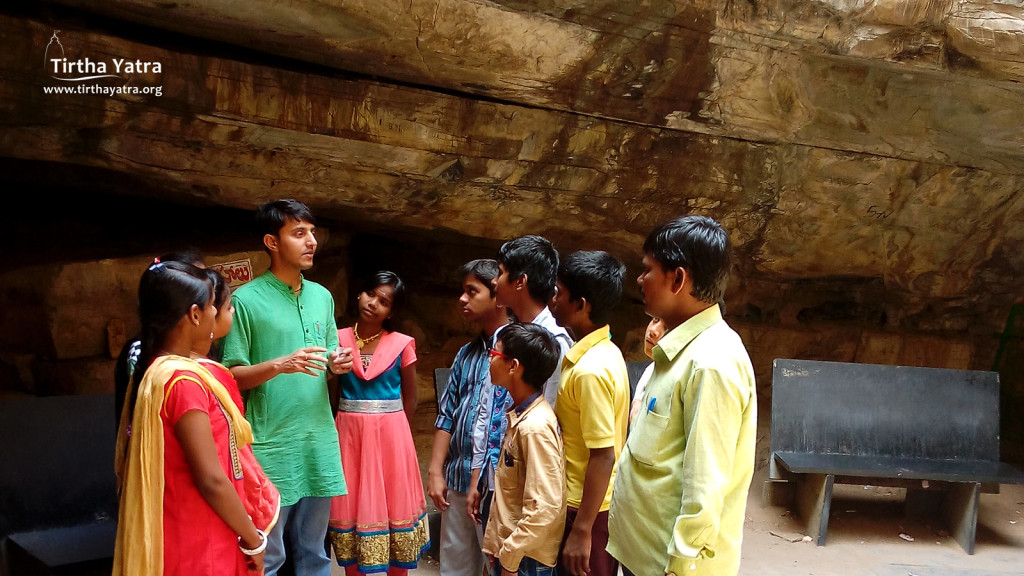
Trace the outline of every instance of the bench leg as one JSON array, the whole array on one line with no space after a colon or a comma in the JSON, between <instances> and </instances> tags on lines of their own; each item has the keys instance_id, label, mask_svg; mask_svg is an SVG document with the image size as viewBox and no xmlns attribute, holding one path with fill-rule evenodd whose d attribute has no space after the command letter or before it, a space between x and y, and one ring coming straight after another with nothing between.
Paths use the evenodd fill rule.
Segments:
<instances>
[{"instance_id":1,"label":"bench leg","mask_svg":"<svg viewBox=\"0 0 1024 576\"><path fill-rule=\"evenodd\" d=\"M981 487L981 483L953 483L946 489L942 507L942 512L954 537L968 555L973 555L974 551L978 510L979 496Z\"/></svg>"},{"instance_id":2,"label":"bench leg","mask_svg":"<svg viewBox=\"0 0 1024 576\"><path fill-rule=\"evenodd\" d=\"M769 479L764 482L762 489L762 507L775 506L784 506L789 507L793 505L795 497L794 482L783 480L775 480Z\"/></svg>"},{"instance_id":3,"label":"bench leg","mask_svg":"<svg viewBox=\"0 0 1024 576\"><path fill-rule=\"evenodd\" d=\"M805 523L807 533L820 547L825 545L832 493L834 482L834 475L808 474L800 477L797 482L797 493L796 498L798 512Z\"/></svg>"}]
</instances>

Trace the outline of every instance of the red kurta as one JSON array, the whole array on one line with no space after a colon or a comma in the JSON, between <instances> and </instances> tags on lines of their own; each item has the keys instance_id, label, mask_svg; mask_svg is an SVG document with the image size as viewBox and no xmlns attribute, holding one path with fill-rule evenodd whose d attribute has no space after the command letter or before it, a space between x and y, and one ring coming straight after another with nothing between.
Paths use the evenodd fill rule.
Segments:
<instances>
[{"instance_id":1,"label":"red kurta","mask_svg":"<svg viewBox=\"0 0 1024 576\"><path fill-rule=\"evenodd\" d=\"M269 533L277 521L280 508L280 494L263 471L256 458L250 445L239 446L238 453L239 462L244 477L241 483L235 483L235 487L250 517L257 528ZM228 392L241 414L245 414L245 407L236 381L230 371L222 365L209 359L196 360L211 373L224 387Z\"/></svg>"},{"instance_id":2,"label":"red kurta","mask_svg":"<svg viewBox=\"0 0 1024 576\"><path fill-rule=\"evenodd\" d=\"M180 443L174 433L174 426L187 411L196 410L208 414L221 468L241 493L242 478L235 479L231 457L229 423L216 397L202 384L198 376L191 372L177 371L165 387L165 396L161 414L164 430L164 472L165 476L163 516L164 552L164 576L204 576L247 575L246 561L238 546L238 536L213 510L198 491Z\"/></svg>"}]
</instances>

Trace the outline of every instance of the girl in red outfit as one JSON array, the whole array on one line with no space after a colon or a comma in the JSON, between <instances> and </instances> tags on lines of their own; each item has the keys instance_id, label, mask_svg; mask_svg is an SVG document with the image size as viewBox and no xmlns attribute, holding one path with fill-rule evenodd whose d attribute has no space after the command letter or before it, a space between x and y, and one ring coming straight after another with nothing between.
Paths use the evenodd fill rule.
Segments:
<instances>
[{"instance_id":1,"label":"girl in red outfit","mask_svg":"<svg viewBox=\"0 0 1024 576\"><path fill-rule=\"evenodd\" d=\"M119 480L120 506L113 575L241 575L262 573L266 538L249 517L237 488L244 478L239 449L252 441L252 432L226 388L207 369L188 357L194 350L206 354L213 339L216 314L212 282L205 272L191 265L176 262L154 263L143 275L139 289L142 345L138 371L122 412L122 424L131 434L120 434L115 465Z\"/></svg>"},{"instance_id":2,"label":"girl in red outfit","mask_svg":"<svg viewBox=\"0 0 1024 576\"><path fill-rule=\"evenodd\" d=\"M235 483L246 510L256 527L268 534L277 522L280 510L280 496L276 488L264 473L249 445L240 445L237 451L243 474L243 483ZM216 314L213 331L213 338L215 342L226 336L230 331L235 310L231 300L231 290L226 280L217 270L205 269L206 273L213 285ZM245 414L244 403L236 380L229 370L217 361L220 356L214 345L206 356L202 350L194 350L190 356L208 370L225 387L241 414Z\"/></svg>"}]
</instances>

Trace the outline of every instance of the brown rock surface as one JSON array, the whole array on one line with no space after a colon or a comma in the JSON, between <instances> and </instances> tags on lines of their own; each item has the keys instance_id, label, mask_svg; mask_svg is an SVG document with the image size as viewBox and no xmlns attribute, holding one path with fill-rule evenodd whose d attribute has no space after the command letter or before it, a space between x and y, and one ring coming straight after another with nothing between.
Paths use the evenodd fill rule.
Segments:
<instances>
[{"instance_id":1,"label":"brown rock surface","mask_svg":"<svg viewBox=\"0 0 1024 576\"><path fill-rule=\"evenodd\" d=\"M1024 50L1024 10L1017 3L956 1L765 1L537 2L532 0L411 2L175 2L59 0L46 8L4 12L0 24L7 50L0 54L0 154L9 178L28 183L31 172L42 172L49 186L91 193L96 185L122 196L168 197L177 202L251 209L272 197L297 196L337 226L455 237L489 251L502 239L528 232L546 234L563 250L604 247L635 267L640 241L653 225L678 214L697 211L719 218L731 232L739 256L727 303L763 367L771 355L929 363L989 368L1011 304L1022 298L1024 89L1019 82ZM57 28L67 57L161 62L162 72L131 75L133 86L162 86L162 96L45 95L41 89L55 82L37 64ZM103 353L104 342L29 334L24 337L40 350ZM428 297L417 324L438 348L454 328ZM336 294L353 279L343 256L329 283ZM33 302L31 289L12 279L3 289ZM634 304L621 330L623 335L643 322ZM83 184L75 171L101 176Z\"/></svg>"}]
</instances>

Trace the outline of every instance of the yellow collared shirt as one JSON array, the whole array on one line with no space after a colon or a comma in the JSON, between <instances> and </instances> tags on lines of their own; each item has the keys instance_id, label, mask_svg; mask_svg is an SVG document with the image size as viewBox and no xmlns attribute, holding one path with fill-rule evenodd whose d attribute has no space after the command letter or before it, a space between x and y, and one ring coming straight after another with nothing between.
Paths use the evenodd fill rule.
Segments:
<instances>
[{"instance_id":1,"label":"yellow collared shirt","mask_svg":"<svg viewBox=\"0 0 1024 576\"><path fill-rule=\"evenodd\" d=\"M728 576L738 574L745 506L754 466L756 431L756 391L752 366L739 336L723 321L718 306L711 306L666 334L654 349L655 369L643 396L641 408L620 458L609 515L609 552L635 574L652 575L660 574Z\"/></svg>"},{"instance_id":2,"label":"yellow collared shirt","mask_svg":"<svg viewBox=\"0 0 1024 576\"><path fill-rule=\"evenodd\" d=\"M567 504L578 509L582 500L585 476L591 449L613 447L616 459L620 456L628 430L629 385L625 362L619 349L611 340L608 325L594 331L576 343L564 357L555 411L562 432L566 458ZM600 511L609 510L615 474L614 467Z\"/></svg>"}]
</instances>

